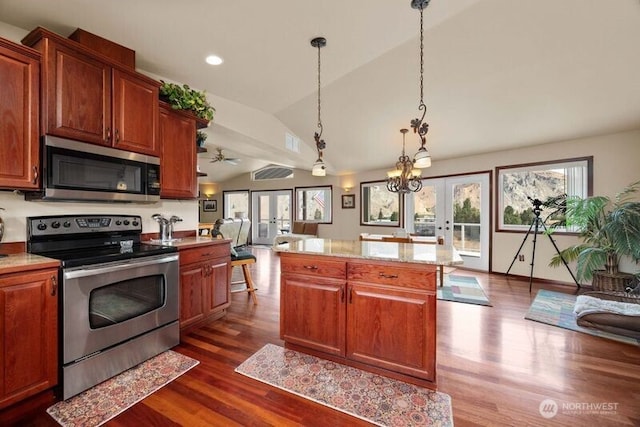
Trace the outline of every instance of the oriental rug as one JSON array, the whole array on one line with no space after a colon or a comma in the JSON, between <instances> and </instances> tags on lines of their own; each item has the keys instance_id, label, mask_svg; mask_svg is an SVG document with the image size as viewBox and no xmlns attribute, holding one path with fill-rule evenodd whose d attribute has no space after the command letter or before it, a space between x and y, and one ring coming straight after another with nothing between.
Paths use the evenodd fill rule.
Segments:
<instances>
[{"instance_id":1,"label":"oriental rug","mask_svg":"<svg viewBox=\"0 0 640 427\"><path fill-rule=\"evenodd\" d=\"M471 276L465 276L449 274L445 274L444 279L444 287L437 286L437 299L478 305L491 306L490 302L476 278Z\"/></svg>"},{"instance_id":2,"label":"oriental rug","mask_svg":"<svg viewBox=\"0 0 640 427\"><path fill-rule=\"evenodd\" d=\"M65 401L58 402L47 409L47 413L63 426L68 427L87 427L98 426L108 421L197 365L199 361L169 350L154 357Z\"/></svg>"},{"instance_id":3,"label":"oriental rug","mask_svg":"<svg viewBox=\"0 0 640 427\"><path fill-rule=\"evenodd\" d=\"M236 368L236 372L267 384L380 426L453 426L451 399L449 395L374 374L271 344L268 344Z\"/></svg>"},{"instance_id":4,"label":"oriental rug","mask_svg":"<svg viewBox=\"0 0 640 427\"><path fill-rule=\"evenodd\" d=\"M573 294L568 294L540 289L525 316L526 319L562 328L600 337L635 345L640 345L640 342L636 339L603 331L593 328L587 328L577 325L575 316L573 312L575 301L577 296Z\"/></svg>"}]
</instances>

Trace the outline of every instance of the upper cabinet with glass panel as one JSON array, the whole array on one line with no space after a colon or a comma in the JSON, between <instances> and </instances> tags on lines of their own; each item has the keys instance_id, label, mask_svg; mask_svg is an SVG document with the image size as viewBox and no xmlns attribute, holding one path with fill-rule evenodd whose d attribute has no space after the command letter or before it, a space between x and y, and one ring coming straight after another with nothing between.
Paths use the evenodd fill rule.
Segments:
<instances>
[{"instance_id":1,"label":"upper cabinet with glass panel","mask_svg":"<svg viewBox=\"0 0 640 427\"><path fill-rule=\"evenodd\" d=\"M360 184L361 192L361 225L365 225L395 227L400 227L402 223L401 199L400 194L391 192L387 189L385 181L376 181L372 182L364 182Z\"/></svg>"}]
</instances>

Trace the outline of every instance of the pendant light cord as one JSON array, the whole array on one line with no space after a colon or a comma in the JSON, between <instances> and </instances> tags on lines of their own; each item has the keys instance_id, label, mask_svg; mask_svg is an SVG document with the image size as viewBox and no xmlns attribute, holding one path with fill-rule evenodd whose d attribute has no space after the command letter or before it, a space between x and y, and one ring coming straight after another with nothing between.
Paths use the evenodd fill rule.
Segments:
<instances>
[{"instance_id":1,"label":"pendant light cord","mask_svg":"<svg viewBox=\"0 0 640 427\"><path fill-rule=\"evenodd\" d=\"M420 107L424 105L423 98L423 85L424 63L424 53L423 42L424 38L423 21L423 9L421 6L420 11ZM425 108L426 110L426 105Z\"/></svg>"},{"instance_id":2,"label":"pendant light cord","mask_svg":"<svg viewBox=\"0 0 640 427\"><path fill-rule=\"evenodd\" d=\"M318 80L317 90L318 94L318 119L317 126L320 130L319 135L321 137L323 128L321 120L321 57L320 50L322 46L318 45L318 64L317 68Z\"/></svg>"}]
</instances>

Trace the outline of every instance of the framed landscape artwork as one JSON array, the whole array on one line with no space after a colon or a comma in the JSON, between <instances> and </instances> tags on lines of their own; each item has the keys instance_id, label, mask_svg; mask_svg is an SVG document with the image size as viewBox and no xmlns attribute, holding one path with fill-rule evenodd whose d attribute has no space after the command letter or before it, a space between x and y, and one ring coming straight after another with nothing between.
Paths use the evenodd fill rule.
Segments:
<instances>
[{"instance_id":1,"label":"framed landscape artwork","mask_svg":"<svg viewBox=\"0 0 640 427\"><path fill-rule=\"evenodd\" d=\"M353 194L349 194L345 195L342 195L342 208L355 208L355 195Z\"/></svg>"},{"instance_id":2,"label":"framed landscape artwork","mask_svg":"<svg viewBox=\"0 0 640 427\"><path fill-rule=\"evenodd\" d=\"M212 212L216 212L217 210L217 200L204 200L203 203L203 211Z\"/></svg>"}]
</instances>

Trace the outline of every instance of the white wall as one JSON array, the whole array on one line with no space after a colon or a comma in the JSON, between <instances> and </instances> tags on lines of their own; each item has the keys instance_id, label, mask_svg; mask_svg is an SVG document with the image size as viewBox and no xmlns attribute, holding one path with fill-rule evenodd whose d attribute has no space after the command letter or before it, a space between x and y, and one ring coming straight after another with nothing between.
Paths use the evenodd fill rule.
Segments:
<instances>
[{"instance_id":1,"label":"white wall","mask_svg":"<svg viewBox=\"0 0 640 427\"><path fill-rule=\"evenodd\" d=\"M553 143L460 158L434 161L433 166L423 172L425 177L433 177L487 171L494 173L494 167L586 156L594 156L594 194L613 196L626 185L640 179L640 130L626 132ZM292 189L296 186L333 185L333 225L319 225L319 237L341 239L357 239L362 232L388 234L393 233L397 228L360 225L360 182L379 180L386 178L386 170L379 170L342 177L312 177L308 171L296 170L294 180L281 180L253 183L248 174L220 184L219 190L245 190ZM501 232L492 231L492 272L506 272L524 237L525 233ZM546 236L539 235L537 240L534 277L571 283L571 277L565 268L550 268L547 263L555 253L553 246ZM525 262L516 261L510 273L516 275L529 276L532 236L530 236L521 252L525 257ZM356 194L356 209L341 209L341 194ZM560 250L579 241L576 236L554 236ZM628 261L621 266L624 271L635 271L635 266ZM492 202L491 213L493 218L495 198L495 183L492 189ZM221 194L217 194L218 198L221 207ZM351 188L348 192L344 190L345 186Z\"/></svg>"}]
</instances>

